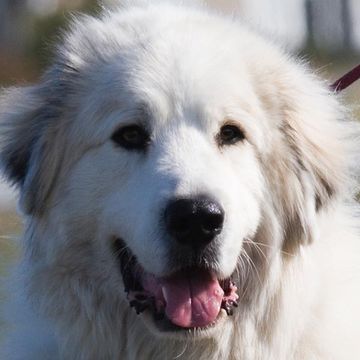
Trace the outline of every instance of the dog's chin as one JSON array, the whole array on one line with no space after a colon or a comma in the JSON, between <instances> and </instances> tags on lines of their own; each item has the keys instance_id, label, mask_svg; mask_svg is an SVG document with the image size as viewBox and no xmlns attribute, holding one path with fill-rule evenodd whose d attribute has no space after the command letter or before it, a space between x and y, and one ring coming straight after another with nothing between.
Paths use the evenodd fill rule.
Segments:
<instances>
[{"instance_id":1,"label":"dog's chin","mask_svg":"<svg viewBox=\"0 0 360 360\"><path fill-rule=\"evenodd\" d=\"M144 323L148 330L152 333L159 337L163 338L180 339L202 339L214 337L217 334L222 331L223 327L227 322L232 321L232 319L227 313L225 309L221 309L216 319L212 323L208 325L203 327L183 328L173 324L170 320L165 317L161 319L157 318L152 311L145 310L144 312L138 315Z\"/></svg>"},{"instance_id":2,"label":"dog's chin","mask_svg":"<svg viewBox=\"0 0 360 360\"><path fill-rule=\"evenodd\" d=\"M225 279L219 279L213 269L198 266L186 267L162 277L158 277L145 271L136 258L121 239L116 239L114 246L115 252L119 265L129 306L141 317L152 332L167 336L191 336L204 337L209 336L227 320L237 306L237 288L233 282L231 276Z\"/></svg>"}]
</instances>

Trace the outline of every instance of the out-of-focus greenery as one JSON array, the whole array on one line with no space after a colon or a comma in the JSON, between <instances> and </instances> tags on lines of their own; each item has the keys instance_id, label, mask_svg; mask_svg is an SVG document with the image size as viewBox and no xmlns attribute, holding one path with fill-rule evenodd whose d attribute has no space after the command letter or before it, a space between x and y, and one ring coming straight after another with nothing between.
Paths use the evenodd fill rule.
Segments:
<instances>
[{"instance_id":1,"label":"out-of-focus greenery","mask_svg":"<svg viewBox=\"0 0 360 360\"><path fill-rule=\"evenodd\" d=\"M8 266L15 258L17 254L17 250L15 238L21 233L21 221L15 213L11 212L0 212L0 276L4 274ZM0 295L0 302L1 300L1 293Z\"/></svg>"},{"instance_id":2,"label":"out-of-focus greenery","mask_svg":"<svg viewBox=\"0 0 360 360\"><path fill-rule=\"evenodd\" d=\"M62 29L66 28L66 25L69 21L71 17L71 13L75 13L79 11L92 14L97 12L99 8L96 0L88 0L83 7L69 12L63 10L50 16L39 18L34 21L34 35L31 42L30 41L27 53L28 58L32 58L37 67L37 70L42 69L48 65L51 60L52 51L54 42L60 37Z\"/></svg>"},{"instance_id":3,"label":"out-of-focus greenery","mask_svg":"<svg viewBox=\"0 0 360 360\"><path fill-rule=\"evenodd\" d=\"M84 12L87 13L95 13L99 10L99 6L97 0L87 0L81 7L68 9L63 7L57 12L49 16L41 17L33 16L29 14L25 14L24 19L28 24L29 30L28 39L23 52L11 52L11 49L0 49L0 85L5 86L20 83L25 83L33 81L37 79L42 71L51 61L53 50L53 45L61 35L62 29L64 29L69 21L72 13Z\"/></svg>"},{"instance_id":4,"label":"out-of-focus greenery","mask_svg":"<svg viewBox=\"0 0 360 360\"><path fill-rule=\"evenodd\" d=\"M7 296L6 292L2 286L4 283L1 278L8 276L10 264L15 261L19 254L19 249L17 248L15 238L20 235L21 229L21 222L19 218L15 213L11 212L0 212L0 306L6 300ZM0 316L0 343L3 336L6 331L6 326L4 322Z\"/></svg>"}]
</instances>

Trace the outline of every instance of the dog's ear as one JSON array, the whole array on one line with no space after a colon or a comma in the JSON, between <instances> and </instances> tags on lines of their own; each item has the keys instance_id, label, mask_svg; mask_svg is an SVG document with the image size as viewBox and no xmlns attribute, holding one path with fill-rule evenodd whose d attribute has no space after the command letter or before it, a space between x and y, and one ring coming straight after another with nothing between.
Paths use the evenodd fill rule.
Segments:
<instances>
[{"instance_id":1,"label":"dog's ear","mask_svg":"<svg viewBox=\"0 0 360 360\"><path fill-rule=\"evenodd\" d=\"M2 169L9 181L21 187L23 185L28 168L29 160L35 143L38 136L38 132L36 119L38 115L38 111L42 106L40 98L38 97L34 88L30 87L24 88L11 88L2 93L0 99L0 117L1 135L0 139L1 151L1 165Z\"/></svg>"},{"instance_id":2,"label":"dog's ear","mask_svg":"<svg viewBox=\"0 0 360 360\"><path fill-rule=\"evenodd\" d=\"M53 155L52 144L54 137L55 128L52 124L51 108L45 102L40 85L21 88L11 88L5 91L0 98L0 162L1 168L7 179L20 190L20 205L23 211L30 214L41 211L49 194L56 172L58 162Z\"/></svg>"},{"instance_id":3,"label":"dog's ear","mask_svg":"<svg viewBox=\"0 0 360 360\"><path fill-rule=\"evenodd\" d=\"M346 185L349 179L349 161L351 157L349 130L350 122L344 121L345 114L333 95L329 91L328 93L320 88L317 93L312 93L309 89L307 95L301 95L302 101L294 101L287 110L284 130L288 144L296 160L293 165L298 176L305 177L308 184L312 189L315 202L315 210L319 211L328 205L331 200L344 193Z\"/></svg>"},{"instance_id":4,"label":"dog's ear","mask_svg":"<svg viewBox=\"0 0 360 360\"><path fill-rule=\"evenodd\" d=\"M283 222L282 227L285 231L285 241L284 245L289 252L298 244L311 242L317 234L317 213L328 210L330 204L340 196L347 196L351 181L350 169L354 156L354 124L346 119L347 115L335 95L316 79L304 71L300 71L292 68L288 74L283 67L281 72L271 86L271 90L264 101L265 105L271 104L273 113L272 119L277 123L278 132L274 132L271 136L278 136L272 152L264 162L265 171L271 174L270 179L271 192L276 201L276 211ZM287 77L284 81L280 81L283 76Z\"/></svg>"},{"instance_id":5,"label":"dog's ear","mask_svg":"<svg viewBox=\"0 0 360 360\"><path fill-rule=\"evenodd\" d=\"M305 74L297 84L293 84L293 88L287 90L283 97L286 101L283 107L283 121L282 130L288 153L287 159L291 159L287 164L287 168L292 172L292 184L288 184L289 197L293 200L284 205L288 215L288 229L287 238L300 238L310 241L316 236L316 213L326 210L332 202L341 197L347 196L351 181L351 163L354 151L352 136L355 132L354 124L346 118L346 113L334 95L315 79ZM291 191L298 195L291 196Z\"/></svg>"}]
</instances>

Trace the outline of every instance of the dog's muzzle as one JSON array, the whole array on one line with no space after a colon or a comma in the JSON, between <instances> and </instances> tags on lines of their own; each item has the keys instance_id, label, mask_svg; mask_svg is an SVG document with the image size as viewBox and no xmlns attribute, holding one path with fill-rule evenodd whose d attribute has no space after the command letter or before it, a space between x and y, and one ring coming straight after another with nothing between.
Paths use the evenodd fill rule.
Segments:
<instances>
[{"instance_id":1,"label":"dog's muzzle","mask_svg":"<svg viewBox=\"0 0 360 360\"><path fill-rule=\"evenodd\" d=\"M188 254L187 259L180 262L168 276L158 277L145 271L122 239L115 240L115 250L120 263L121 272L130 305L139 313L148 310L153 313L155 320L165 320L175 329L203 328L214 324L222 308L231 316L233 308L237 306L237 288L230 278L224 279L218 278L209 261L188 261L192 258L205 258L215 239L221 232L223 227L225 214L221 206L216 202L205 196L200 196L194 199L184 198L178 198L170 201L167 205L164 212L164 223L173 247L179 250L178 256Z\"/></svg>"}]
</instances>

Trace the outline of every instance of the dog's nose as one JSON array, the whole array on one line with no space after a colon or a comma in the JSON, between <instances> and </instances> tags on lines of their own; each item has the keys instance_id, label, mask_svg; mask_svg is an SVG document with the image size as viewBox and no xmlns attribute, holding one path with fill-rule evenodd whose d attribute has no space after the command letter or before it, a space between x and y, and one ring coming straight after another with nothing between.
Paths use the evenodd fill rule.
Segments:
<instances>
[{"instance_id":1,"label":"dog's nose","mask_svg":"<svg viewBox=\"0 0 360 360\"><path fill-rule=\"evenodd\" d=\"M193 199L188 199L184 198L171 201L166 208L165 213L165 219L167 230L179 243L196 247L204 247L214 239L222 230L224 219L224 211L218 203L207 197L203 196Z\"/></svg>"}]
</instances>

